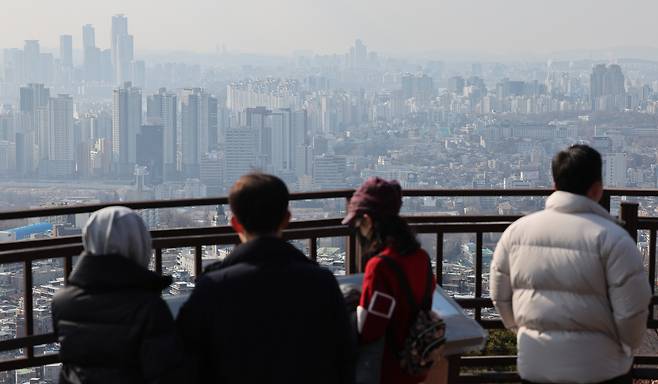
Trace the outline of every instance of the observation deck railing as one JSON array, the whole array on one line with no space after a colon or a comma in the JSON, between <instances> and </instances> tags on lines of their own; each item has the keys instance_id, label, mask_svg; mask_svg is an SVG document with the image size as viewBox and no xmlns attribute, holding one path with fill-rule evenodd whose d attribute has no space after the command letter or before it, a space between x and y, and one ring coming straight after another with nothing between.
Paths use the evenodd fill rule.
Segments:
<instances>
[{"instance_id":1,"label":"observation deck railing","mask_svg":"<svg viewBox=\"0 0 658 384\"><path fill-rule=\"evenodd\" d=\"M0 372L45 365L59 362L58 354L35 355L35 346L50 344L57 342L54 333L34 334L34 293L32 267L35 261L47 259L63 259L65 284L73 267L74 257L80 254L82 247L80 235L0 243L0 264L23 263L23 299L24 333L12 339L0 341L0 352L21 350L23 356L0 362ZM482 310L493 307L491 300L483 295L483 234L502 232L521 215L426 215L422 216L407 216L408 221L418 234L435 236L437 247L433 257L436 264L437 281L443 283L444 234L475 234L474 276L474 297L457 299L462 307L472 312L476 320L487 329L503 329L501 321L482 318ZM157 230L152 230L155 272L162 273L163 250L174 248L193 248L195 277L202 272L203 247L213 245L235 245L240 240L229 226L216 226ZM340 218L331 219L292 221L283 236L289 240L307 240L309 258L316 260L318 255L318 238L344 237L346 241L345 270L347 274L360 272L364 266L353 231L340 223ZM514 370L516 356L463 356L451 358L450 382L476 383L487 382L514 382L520 380ZM0 212L0 222L8 220L61 216L92 212L103 207L120 204L138 210L225 205L229 203L225 197L213 198L111 203L34 209L20 211ZM621 201L619 214L631 236L637 240L638 231L649 231L648 276L653 291L656 284L656 246L658 226L658 217L638 217L638 204ZM479 189L459 190L403 190L404 197L530 197L543 198L553 191L546 189L525 189L499 190ZM600 204L609 210L613 200L630 197L643 198L658 198L658 190L607 189ZM633 376L638 379L658 378L658 352L656 356L637 356ZM348 202L353 190L337 190L291 194L291 201L334 199L343 199ZM653 296L648 328L658 329L658 320L654 319L653 305L658 303L658 296Z\"/></svg>"}]
</instances>

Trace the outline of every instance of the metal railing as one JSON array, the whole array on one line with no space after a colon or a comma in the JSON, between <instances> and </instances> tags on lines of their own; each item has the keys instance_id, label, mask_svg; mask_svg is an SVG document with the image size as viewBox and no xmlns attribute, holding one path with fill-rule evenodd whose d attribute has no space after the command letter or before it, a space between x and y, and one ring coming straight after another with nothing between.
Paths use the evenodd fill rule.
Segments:
<instances>
[{"instance_id":1,"label":"metal railing","mask_svg":"<svg viewBox=\"0 0 658 384\"><path fill-rule=\"evenodd\" d=\"M59 361L58 354L35 356L35 346L56 343L56 337L53 333L34 335L33 285L32 266L36 260L60 258L64 260L64 279L66 283L73 266L73 258L83 250L80 236L0 243L0 264L22 263L24 276L23 287L24 336L0 342L0 351L23 350L23 357L0 362L0 372L55 363ZM445 234L475 234L474 276L474 297L457 299L464 309L472 310L475 318L486 329L503 329L502 321L482 318L482 309L493 307L491 300L483 295L483 234L503 232L520 215L455 216L439 215L407 216L410 224L418 234L435 236L437 246L435 256L437 282L443 282L444 238ZM233 245L239 243L239 237L227 226L152 230L155 272L162 273L163 249L193 247L195 276L202 272L203 247L213 245ZM316 220L293 221L283 234L286 240L307 240L309 258L317 260L318 238L345 237L346 243L345 270L347 274L361 272L364 266L353 231L340 223L340 218ZM451 358L450 382L513 382L519 380L518 374L504 370L515 365L515 356L467 356ZM620 215L631 235L636 239L638 230L649 230L649 279L654 290L656 274L656 236L658 229L658 217L638 217L638 204L621 203ZM493 190L474 189L470 190L403 190L404 197L547 197L552 191L547 189L517 190ZM88 213L117 203L34 209L21 211L0 212L0 221ZM118 203L137 210L224 205L229 203L226 197L215 198L133 202ZM612 189L605 191L601 204L609 210L612 199L622 197L658 197L658 190ZM352 194L352 189L291 194L291 201L330 199L344 199L347 204ZM638 368L633 372L636 378L658 378L658 370ZM658 365L658 356L641 356L635 359L638 365ZM648 327L658 329L658 321L653 319L653 305ZM654 297L652 304L657 304L658 300Z\"/></svg>"}]
</instances>

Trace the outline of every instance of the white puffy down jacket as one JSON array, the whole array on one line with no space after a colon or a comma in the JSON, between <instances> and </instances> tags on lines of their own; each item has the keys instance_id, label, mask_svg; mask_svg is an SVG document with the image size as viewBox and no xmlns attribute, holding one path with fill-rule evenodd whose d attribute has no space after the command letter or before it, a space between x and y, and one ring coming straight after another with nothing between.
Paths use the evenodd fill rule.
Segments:
<instances>
[{"instance_id":1,"label":"white puffy down jacket","mask_svg":"<svg viewBox=\"0 0 658 384\"><path fill-rule=\"evenodd\" d=\"M606 380L628 373L632 363L632 350L639 346L645 332L651 289L636 244L624 229L598 204L584 196L559 191L552 194L546 201L546 209L518 220L505 231L496 248L491 266L490 283L491 297L506 327L517 331L518 353L518 370L523 379L535 382L552 383L592 383Z\"/></svg>"}]
</instances>

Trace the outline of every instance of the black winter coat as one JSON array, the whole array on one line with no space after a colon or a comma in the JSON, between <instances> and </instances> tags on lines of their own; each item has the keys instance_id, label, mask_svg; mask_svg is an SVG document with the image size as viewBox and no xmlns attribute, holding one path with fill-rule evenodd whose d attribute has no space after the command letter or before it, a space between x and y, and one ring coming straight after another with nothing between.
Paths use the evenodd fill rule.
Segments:
<instances>
[{"instance_id":1,"label":"black winter coat","mask_svg":"<svg viewBox=\"0 0 658 384\"><path fill-rule=\"evenodd\" d=\"M169 308L160 296L161 291L171 283L171 278L160 276L123 257L114 255L82 256L70 276L69 285L56 293L52 303L53 324L60 343L60 355L63 363L59 383L69 384L136 383L156 383L175 382L181 368L181 357L176 345L175 324Z\"/></svg>"},{"instance_id":2,"label":"black winter coat","mask_svg":"<svg viewBox=\"0 0 658 384\"><path fill-rule=\"evenodd\" d=\"M177 319L177 324L184 346L186 356L193 358L193 365L189 367L190 383L271 383L300 384L353 383L355 343L351 333L343 298L335 278L331 272L320 267L287 242L273 237L262 237L238 246L223 262L210 266L200 278L189 300L183 305Z\"/></svg>"}]
</instances>

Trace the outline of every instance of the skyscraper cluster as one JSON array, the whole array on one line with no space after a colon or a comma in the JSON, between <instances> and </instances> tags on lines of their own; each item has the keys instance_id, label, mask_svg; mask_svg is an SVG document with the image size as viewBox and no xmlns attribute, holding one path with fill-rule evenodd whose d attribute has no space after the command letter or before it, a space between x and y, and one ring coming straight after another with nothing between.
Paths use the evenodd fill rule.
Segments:
<instances>
[{"instance_id":1,"label":"skyscraper cluster","mask_svg":"<svg viewBox=\"0 0 658 384\"><path fill-rule=\"evenodd\" d=\"M86 87L90 87L95 83L112 84L117 85L131 80L137 85L142 87L145 83L145 63L134 58L134 38L128 31L128 20L126 16L120 14L112 17L110 49L102 49L97 46L95 29L93 25L87 24L82 27L82 61L81 66L76 66L74 59L75 42L73 36L66 34L59 37L58 58L48 52L43 52L39 40L26 40L22 49L14 48L4 50L3 54L4 82L9 85L18 86L29 83L51 84L70 89L73 84L82 84Z\"/></svg>"}]
</instances>

